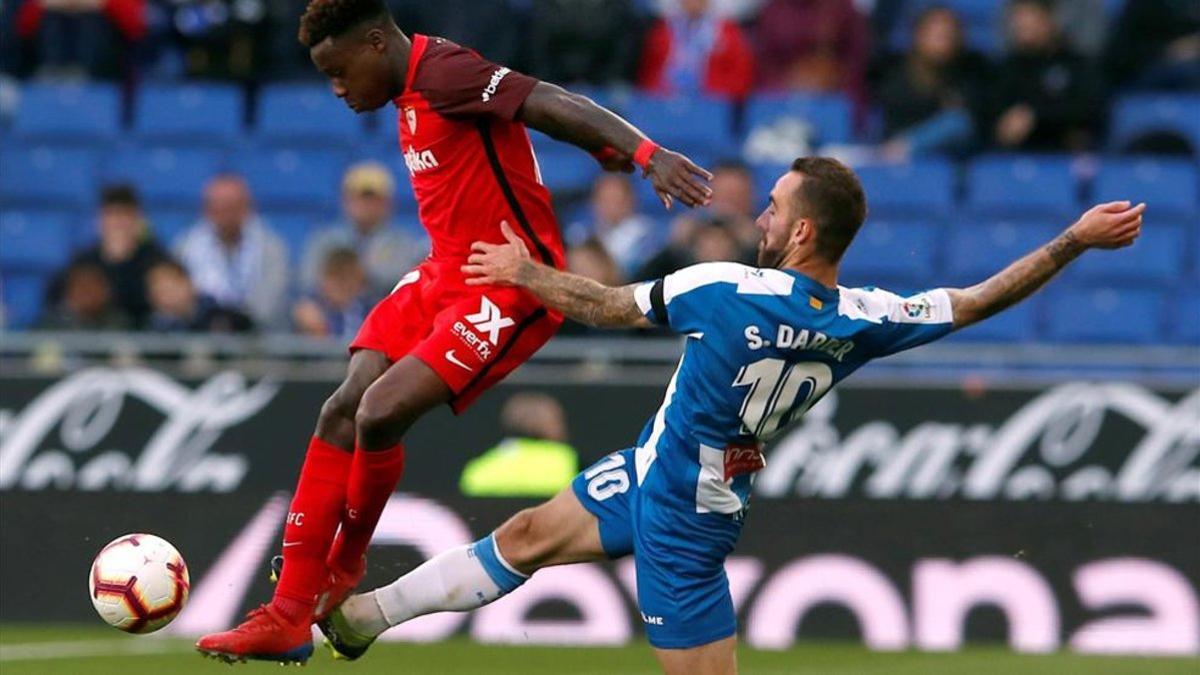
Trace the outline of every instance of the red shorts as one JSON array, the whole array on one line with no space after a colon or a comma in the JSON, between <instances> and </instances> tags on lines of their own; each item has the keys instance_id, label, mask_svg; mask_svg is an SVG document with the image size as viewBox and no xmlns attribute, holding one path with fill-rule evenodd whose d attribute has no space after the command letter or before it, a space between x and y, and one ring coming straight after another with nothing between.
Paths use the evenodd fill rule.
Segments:
<instances>
[{"instance_id":1,"label":"red shorts","mask_svg":"<svg viewBox=\"0 0 1200 675\"><path fill-rule=\"evenodd\" d=\"M460 267L463 262L428 260L403 277L392 293L373 308L350 346L351 353L363 349L384 353L393 362L410 355L419 359L435 371L454 393L450 404L455 413L461 413L482 393L505 377L528 359L555 334L562 322L562 316L548 309L527 290L511 287L465 285Z\"/></svg>"}]
</instances>

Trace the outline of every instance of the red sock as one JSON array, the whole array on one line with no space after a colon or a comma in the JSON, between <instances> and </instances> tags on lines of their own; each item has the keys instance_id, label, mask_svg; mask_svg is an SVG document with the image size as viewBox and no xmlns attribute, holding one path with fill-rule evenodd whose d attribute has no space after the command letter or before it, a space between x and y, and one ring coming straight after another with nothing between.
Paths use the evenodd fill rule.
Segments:
<instances>
[{"instance_id":1,"label":"red sock","mask_svg":"<svg viewBox=\"0 0 1200 675\"><path fill-rule=\"evenodd\" d=\"M380 452L370 452L356 449L347 485L346 508L338 535L328 559L328 565L351 573L360 569L371 538L385 506L401 477L404 469L404 448L402 444Z\"/></svg>"},{"instance_id":2,"label":"red sock","mask_svg":"<svg viewBox=\"0 0 1200 675\"><path fill-rule=\"evenodd\" d=\"M319 593L328 575L326 560L339 523L346 496L347 478L351 469L354 454L314 437L310 443L285 526L283 544L284 566L271 604L295 624L310 619Z\"/></svg>"}]
</instances>

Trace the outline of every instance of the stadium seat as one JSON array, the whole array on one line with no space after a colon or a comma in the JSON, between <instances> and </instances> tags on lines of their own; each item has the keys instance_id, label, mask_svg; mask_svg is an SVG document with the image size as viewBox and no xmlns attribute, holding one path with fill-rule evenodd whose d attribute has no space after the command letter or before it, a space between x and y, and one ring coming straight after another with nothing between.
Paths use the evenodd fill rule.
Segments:
<instances>
[{"instance_id":1,"label":"stadium seat","mask_svg":"<svg viewBox=\"0 0 1200 675\"><path fill-rule=\"evenodd\" d=\"M1196 293L1194 288L1186 289L1172 300L1180 304L1169 313L1168 332L1172 341L1183 344L1200 346L1200 294Z\"/></svg>"},{"instance_id":2,"label":"stadium seat","mask_svg":"<svg viewBox=\"0 0 1200 675\"><path fill-rule=\"evenodd\" d=\"M346 161L340 153L316 150L305 151L293 150L247 150L234 159L233 166L248 180L255 202L267 210L313 211L323 213L338 209L339 187Z\"/></svg>"},{"instance_id":3,"label":"stadium seat","mask_svg":"<svg viewBox=\"0 0 1200 675\"><path fill-rule=\"evenodd\" d=\"M1121 343L1134 344L1155 343L1161 341L1163 332L1164 297L1161 292L1148 290L1125 290L1108 287L1083 290L1075 289L1061 290L1050 295L1047 316L1047 337L1058 341L1077 343Z\"/></svg>"},{"instance_id":4,"label":"stadium seat","mask_svg":"<svg viewBox=\"0 0 1200 675\"><path fill-rule=\"evenodd\" d=\"M21 98L13 124L13 133L22 139L53 142L60 141L99 143L116 136L121 127L121 95L115 84L83 84L69 85L30 83L21 88Z\"/></svg>"},{"instance_id":5,"label":"stadium seat","mask_svg":"<svg viewBox=\"0 0 1200 675\"><path fill-rule=\"evenodd\" d=\"M1065 156L1015 155L992 155L982 157L972 162L968 169L967 180L967 205L975 212L997 214L1027 214L1036 213L1073 216L1078 206L1077 182L1072 170L1072 160Z\"/></svg>"},{"instance_id":6,"label":"stadium seat","mask_svg":"<svg viewBox=\"0 0 1200 675\"><path fill-rule=\"evenodd\" d=\"M150 209L147 215L147 219L152 232L161 245L170 249L179 241L180 237L198 221L201 216L199 210L187 209Z\"/></svg>"},{"instance_id":7,"label":"stadium seat","mask_svg":"<svg viewBox=\"0 0 1200 675\"><path fill-rule=\"evenodd\" d=\"M725 154L734 148L731 105L726 102L708 98L682 98L636 95L630 97L626 111L627 119L660 144L681 152L703 147L717 154Z\"/></svg>"},{"instance_id":8,"label":"stadium seat","mask_svg":"<svg viewBox=\"0 0 1200 675\"><path fill-rule=\"evenodd\" d=\"M1090 251L1075 262L1067 271L1068 278L1103 283L1117 283L1172 284L1183 276L1185 267L1186 240L1184 225L1163 223L1152 220L1144 224L1142 234L1132 246L1114 251L1104 250Z\"/></svg>"},{"instance_id":9,"label":"stadium seat","mask_svg":"<svg viewBox=\"0 0 1200 675\"><path fill-rule=\"evenodd\" d=\"M210 84L147 84L139 89L135 105L134 131L140 138L151 141L167 141L177 144L209 145L213 143L227 143L237 138L243 130L245 117L243 92L232 85Z\"/></svg>"},{"instance_id":10,"label":"stadium seat","mask_svg":"<svg viewBox=\"0 0 1200 675\"><path fill-rule=\"evenodd\" d=\"M949 273L949 281L965 284L976 283L1001 270L1010 263L1043 245L1060 232L1062 227L1054 224L1001 220L977 223L967 219L957 218L950 229L946 248L944 269Z\"/></svg>"},{"instance_id":11,"label":"stadium seat","mask_svg":"<svg viewBox=\"0 0 1200 675\"><path fill-rule=\"evenodd\" d=\"M288 247L290 258L294 264L298 264L302 259L306 243L310 235L321 225L325 223L306 214L280 212L282 213L267 213L263 216L268 226L282 238Z\"/></svg>"},{"instance_id":12,"label":"stadium seat","mask_svg":"<svg viewBox=\"0 0 1200 675\"><path fill-rule=\"evenodd\" d=\"M259 100L256 129L258 137L273 144L284 144L290 147L323 145L332 142L356 142L365 136L364 119L359 117L334 95L328 86L308 84L275 84L264 87Z\"/></svg>"},{"instance_id":13,"label":"stadium seat","mask_svg":"<svg viewBox=\"0 0 1200 675\"><path fill-rule=\"evenodd\" d=\"M1193 215L1200 209L1200 182L1195 163L1185 160L1149 157L1107 159L1101 166L1095 178L1093 190L1093 201L1098 202L1114 201L1127 199L1135 202L1145 202L1151 210L1151 217Z\"/></svg>"},{"instance_id":14,"label":"stadium seat","mask_svg":"<svg viewBox=\"0 0 1200 675\"><path fill-rule=\"evenodd\" d=\"M896 221L872 219L865 223L846 253L842 268L842 281L852 286L876 286L903 291L921 290L934 283L940 238L940 226L926 221Z\"/></svg>"},{"instance_id":15,"label":"stadium seat","mask_svg":"<svg viewBox=\"0 0 1200 675\"><path fill-rule=\"evenodd\" d=\"M1116 102L1111 115L1110 144L1113 148L1119 150L1138 138L1147 134L1165 131L1177 133L1189 141L1194 154L1200 155L1200 115L1195 112L1200 109L1200 95L1190 94L1147 93L1127 95Z\"/></svg>"},{"instance_id":16,"label":"stadium seat","mask_svg":"<svg viewBox=\"0 0 1200 675\"><path fill-rule=\"evenodd\" d=\"M601 172L601 168L594 158L579 149L568 147L554 147L537 153L537 158L544 186L556 197L573 194L579 194L589 191L594 180Z\"/></svg>"},{"instance_id":17,"label":"stadium seat","mask_svg":"<svg viewBox=\"0 0 1200 675\"><path fill-rule=\"evenodd\" d=\"M0 277L0 294L2 294L2 312L0 312L0 326L19 329L33 326L40 316L45 295L46 279L45 275L11 273L6 270Z\"/></svg>"},{"instance_id":18,"label":"stadium seat","mask_svg":"<svg viewBox=\"0 0 1200 675\"><path fill-rule=\"evenodd\" d=\"M223 152L216 150L162 146L153 147L136 146L124 148L116 153L107 163L105 177L108 182L128 182L135 185L143 202L151 207L199 208L204 183L223 167Z\"/></svg>"},{"instance_id":19,"label":"stadium seat","mask_svg":"<svg viewBox=\"0 0 1200 675\"><path fill-rule=\"evenodd\" d=\"M0 268L8 272L47 274L56 270L66 263L74 247L73 226L66 214L47 211L5 211L0 214Z\"/></svg>"},{"instance_id":20,"label":"stadium seat","mask_svg":"<svg viewBox=\"0 0 1200 675\"><path fill-rule=\"evenodd\" d=\"M801 120L812 128L812 144L845 143L852 140L852 114L850 102L844 96L834 95L802 94L771 95L754 96L746 105L744 128L749 132L760 127L773 125L781 119L788 118Z\"/></svg>"},{"instance_id":21,"label":"stadium seat","mask_svg":"<svg viewBox=\"0 0 1200 675\"><path fill-rule=\"evenodd\" d=\"M946 160L932 159L903 164L865 166L856 169L865 190L870 213L887 214L933 215L946 213L954 206L956 177L954 167Z\"/></svg>"},{"instance_id":22,"label":"stadium seat","mask_svg":"<svg viewBox=\"0 0 1200 675\"><path fill-rule=\"evenodd\" d=\"M953 334L953 339L969 342L1020 343L1034 340L1038 331L1038 322L1042 301L1040 295L1027 300Z\"/></svg>"},{"instance_id":23,"label":"stadium seat","mask_svg":"<svg viewBox=\"0 0 1200 675\"><path fill-rule=\"evenodd\" d=\"M916 18L923 12L933 6L949 7L958 15L963 27L966 42L971 48L991 54L999 53L1002 47L1002 12L1004 3L997 0L907 0L903 6L900 19L894 22L888 41L896 52L907 52L912 42L912 31Z\"/></svg>"},{"instance_id":24,"label":"stadium seat","mask_svg":"<svg viewBox=\"0 0 1200 675\"><path fill-rule=\"evenodd\" d=\"M43 145L14 145L0 152L0 200L8 207L40 206L61 209L86 206L94 203L96 195L96 155L91 151L80 149L66 149Z\"/></svg>"}]
</instances>

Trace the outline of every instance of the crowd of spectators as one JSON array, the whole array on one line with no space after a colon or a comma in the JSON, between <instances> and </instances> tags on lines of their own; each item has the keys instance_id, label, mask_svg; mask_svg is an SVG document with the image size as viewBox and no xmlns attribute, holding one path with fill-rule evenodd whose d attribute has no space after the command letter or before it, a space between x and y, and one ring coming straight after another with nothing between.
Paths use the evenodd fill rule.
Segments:
<instances>
[{"instance_id":1,"label":"crowd of spectators","mask_svg":"<svg viewBox=\"0 0 1200 675\"><path fill-rule=\"evenodd\" d=\"M452 6L416 0L387 0L406 31L445 35L534 75L569 85L631 86L661 95L711 96L736 102L757 91L794 90L841 93L855 104L856 138L873 140L859 149L894 161L935 154L958 156L985 150L1077 151L1097 148L1113 91L1133 89L1200 90L1200 2L1181 0L997 0L995 42L984 41L949 4L920 0L462 0ZM131 186L110 186L99 199L96 244L77 254L50 284L42 326L48 328L227 332L284 330L345 340L352 335L373 303L428 252L428 243L415 222L398 223L393 214L396 182L385 166L369 163L353 166L343 178L341 218L309 236L301 250L292 250L254 206L254 196L242 176L218 174L207 183L195 224L174 242L158 242ZM150 79L197 77L259 82L316 75L293 33L304 3L293 0L20 0L0 3L0 68L9 75L46 79L119 78L132 85ZM595 182L586 208L563 217L571 269L611 284L656 277L694 262L753 259L758 236L753 220L762 203L751 170L735 159L715 164L711 207L667 217L642 210L632 177L606 173Z\"/></svg>"}]
</instances>

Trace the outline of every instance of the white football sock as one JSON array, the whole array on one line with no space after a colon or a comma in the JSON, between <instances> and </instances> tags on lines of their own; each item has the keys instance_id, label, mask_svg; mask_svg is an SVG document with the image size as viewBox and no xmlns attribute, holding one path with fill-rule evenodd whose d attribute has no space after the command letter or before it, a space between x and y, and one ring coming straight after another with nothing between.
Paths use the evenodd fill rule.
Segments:
<instances>
[{"instance_id":1,"label":"white football sock","mask_svg":"<svg viewBox=\"0 0 1200 675\"><path fill-rule=\"evenodd\" d=\"M365 635L376 636L388 628L420 616L441 611L467 611L479 608L499 598L511 589L502 589L487 571L477 554L471 550L478 544L461 546L441 553L393 582L370 593L352 598L343 605L343 613L353 629ZM491 545L491 537L484 540Z\"/></svg>"}]
</instances>

